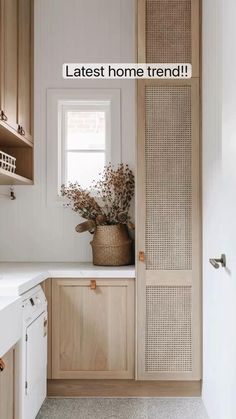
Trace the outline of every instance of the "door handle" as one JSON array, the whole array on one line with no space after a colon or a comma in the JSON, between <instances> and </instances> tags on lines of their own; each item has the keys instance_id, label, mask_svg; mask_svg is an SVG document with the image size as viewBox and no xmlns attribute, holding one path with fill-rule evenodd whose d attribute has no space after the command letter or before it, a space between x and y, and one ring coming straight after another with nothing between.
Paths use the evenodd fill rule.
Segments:
<instances>
[{"instance_id":1,"label":"door handle","mask_svg":"<svg viewBox=\"0 0 236 419\"><path fill-rule=\"evenodd\" d=\"M23 136L25 135L25 131L21 125L18 125L18 133Z\"/></svg>"},{"instance_id":2,"label":"door handle","mask_svg":"<svg viewBox=\"0 0 236 419\"><path fill-rule=\"evenodd\" d=\"M0 359L0 372L2 372L5 368L5 364L3 360L4 359Z\"/></svg>"},{"instance_id":3,"label":"door handle","mask_svg":"<svg viewBox=\"0 0 236 419\"><path fill-rule=\"evenodd\" d=\"M91 280L90 283L90 289L92 290L96 290L97 285L96 280Z\"/></svg>"},{"instance_id":4,"label":"door handle","mask_svg":"<svg viewBox=\"0 0 236 419\"><path fill-rule=\"evenodd\" d=\"M139 254L138 259L139 257L139 261L144 262L145 260L145 252L144 251L140 251Z\"/></svg>"},{"instance_id":5,"label":"door handle","mask_svg":"<svg viewBox=\"0 0 236 419\"><path fill-rule=\"evenodd\" d=\"M0 113L0 120L7 121L8 119L3 110L1 110Z\"/></svg>"},{"instance_id":6,"label":"door handle","mask_svg":"<svg viewBox=\"0 0 236 419\"><path fill-rule=\"evenodd\" d=\"M215 269L219 269L220 265L223 267L226 267L226 257L224 253L223 255L222 253L221 258L210 258L209 261L211 264Z\"/></svg>"}]
</instances>

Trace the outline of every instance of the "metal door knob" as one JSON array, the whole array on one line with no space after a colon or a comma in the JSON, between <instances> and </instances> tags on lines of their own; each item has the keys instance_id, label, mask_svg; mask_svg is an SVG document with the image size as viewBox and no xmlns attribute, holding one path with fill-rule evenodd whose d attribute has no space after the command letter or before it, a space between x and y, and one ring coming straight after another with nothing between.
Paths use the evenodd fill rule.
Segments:
<instances>
[{"instance_id":1,"label":"metal door knob","mask_svg":"<svg viewBox=\"0 0 236 419\"><path fill-rule=\"evenodd\" d=\"M223 255L222 253L221 258L210 258L209 261L211 264L215 269L219 269L220 265L223 267L226 267L226 257L224 253Z\"/></svg>"}]
</instances>

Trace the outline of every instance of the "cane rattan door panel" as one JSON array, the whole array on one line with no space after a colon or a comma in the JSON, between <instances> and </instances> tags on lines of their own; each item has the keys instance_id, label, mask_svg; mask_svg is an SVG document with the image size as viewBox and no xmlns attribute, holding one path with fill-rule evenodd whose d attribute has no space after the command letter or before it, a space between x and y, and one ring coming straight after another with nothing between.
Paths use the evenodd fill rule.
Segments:
<instances>
[{"instance_id":1,"label":"cane rattan door panel","mask_svg":"<svg viewBox=\"0 0 236 419\"><path fill-rule=\"evenodd\" d=\"M146 58L148 63L191 63L192 56L191 43L192 38L191 31L191 0L147 0L146 5Z\"/></svg>"},{"instance_id":2,"label":"cane rattan door panel","mask_svg":"<svg viewBox=\"0 0 236 419\"><path fill-rule=\"evenodd\" d=\"M193 77L199 77L199 52L200 0L138 0L138 58L139 62L156 63L187 63L192 64L193 70Z\"/></svg>"},{"instance_id":3,"label":"cane rattan door panel","mask_svg":"<svg viewBox=\"0 0 236 419\"><path fill-rule=\"evenodd\" d=\"M200 186L199 163L199 83L196 79L185 81L148 81L139 84L140 113L139 118L140 123L138 151L139 161L137 175L138 186L137 190L138 208L138 250L145 251L145 262L138 261L138 374L139 379L181 379L200 379L201 375L200 292L201 288L200 281L200 207L199 190Z\"/></svg>"},{"instance_id":4,"label":"cane rattan door panel","mask_svg":"<svg viewBox=\"0 0 236 419\"><path fill-rule=\"evenodd\" d=\"M191 319L192 307L192 291L190 286L146 286L146 328L145 351L145 371L150 373L155 372L175 373L192 372L192 323Z\"/></svg>"},{"instance_id":5,"label":"cane rattan door panel","mask_svg":"<svg viewBox=\"0 0 236 419\"><path fill-rule=\"evenodd\" d=\"M147 86L146 91L146 141L145 145L146 167L146 257L147 269L156 270L179 270L191 269L192 265L191 198L191 186L192 182L191 171L191 86L159 86Z\"/></svg>"}]
</instances>

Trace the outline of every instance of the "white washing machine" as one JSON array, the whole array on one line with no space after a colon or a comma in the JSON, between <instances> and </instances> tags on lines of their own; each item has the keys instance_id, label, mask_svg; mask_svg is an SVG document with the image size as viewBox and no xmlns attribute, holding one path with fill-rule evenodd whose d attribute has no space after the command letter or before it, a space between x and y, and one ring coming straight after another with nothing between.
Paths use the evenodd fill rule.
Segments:
<instances>
[{"instance_id":1,"label":"white washing machine","mask_svg":"<svg viewBox=\"0 0 236 419\"><path fill-rule=\"evenodd\" d=\"M23 319L23 332L19 356L20 356L20 402L20 419L35 419L46 397L47 373L47 325L48 321L47 312L47 301L41 286L37 286L26 293L22 295Z\"/></svg>"}]
</instances>

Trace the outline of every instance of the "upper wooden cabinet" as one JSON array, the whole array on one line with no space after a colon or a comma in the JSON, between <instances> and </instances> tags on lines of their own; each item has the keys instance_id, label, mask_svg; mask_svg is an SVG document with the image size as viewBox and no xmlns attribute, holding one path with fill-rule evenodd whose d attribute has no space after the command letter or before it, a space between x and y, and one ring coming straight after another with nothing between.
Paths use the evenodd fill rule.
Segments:
<instances>
[{"instance_id":1,"label":"upper wooden cabinet","mask_svg":"<svg viewBox=\"0 0 236 419\"><path fill-rule=\"evenodd\" d=\"M17 74L18 60L18 35L17 31L18 25L18 0L1 0L1 42L0 46L1 50L1 100L0 119L5 124L6 128L10 127L17 132L17 108L18 86L18 78Z\"/></svg>"},{"instance_id":2,"label":"upper wooden cabinet","mask_svg":"<svg viewBox=\"0 0 236 419\"><path fill-rule=\"evenodd\" d=\"M0 121L2 129L0 131L0 143L8 144L9 131L12 137L12 142L14 142L14 135L18 146L21 142L16 140L21 138L24 145L28 142L32 142L32 87L32 42L33 38L32 33L32 11L33 5L32 0L1 0L1 38L0 42L1 54L1 84L0 82L1 96ZM5 130L9 130L8 134Z\"/></svg>"},{"instance_id":3,"label":"upper wooden cabinet","mask_svg":"<svg viewBox=\"0 0 236 419\"><path fill-rule=\"evenodd\" d=\"M1 51L1 101L0 118L2 129L0 132L0 142L8 143L7 137L9 136L9 131L12 136L12 142L14 136L20 139L25 143L32 142L32 91L31 87L32 83L32 0L1 0L1 41L0 45ZM3 131L9 129L8 133Z\"/></svg>"},{"instance_id":4,"label":"upper wooden cabinet","mask_svg":"<svg viewBox=\"0 0 236 419\"><path fill-rule=\"evenodd\" d=\"M0 184L31 184L33 179L33 38L33 0L0 0L0 150L16 158L16 173L10 173L2 168L0 168Z\"/></svg>"},{"instance_id":5,"label":"upper wooden cabinet","mask_svg":"<svg viewBox=\"0 0 236 419\"><path fill-rule=\"evenodd\" d=\"M32 141L32 111L33 107L32 92L33 83L32 70L33 66L32 62L33 38L32 24L33 20L32 14L33 5L32 0L19 0L19 18L18 57L18 123L21 134L24 135L27 140Z\"/></svg>"},{"instance_id":6,"label":"upper wooden cabinet","mask_svg":"<svg viewBox=\"0 0 236 419\"><path fill-rule=\"evenodd\" d=\"M103 379L107 378L114 379L134 379L134 281L130 279L96 279L96 289L89 279L52 279L52 378L77 379Z\"/></svg>"}]
</instances>

